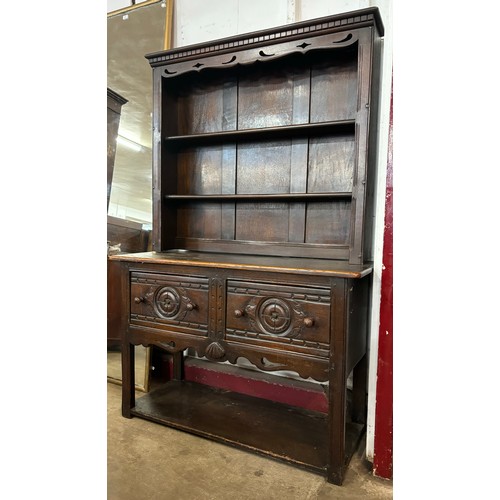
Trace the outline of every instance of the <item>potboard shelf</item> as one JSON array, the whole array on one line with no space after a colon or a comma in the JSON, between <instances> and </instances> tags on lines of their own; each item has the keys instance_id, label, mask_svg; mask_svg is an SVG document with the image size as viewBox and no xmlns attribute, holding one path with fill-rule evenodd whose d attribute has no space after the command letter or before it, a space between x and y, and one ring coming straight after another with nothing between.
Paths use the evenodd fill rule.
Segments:
<instances>
[{"instance_id":1,"label":"potboard shelf","mask_svg":"<svg viewBox=\"0 0 500 500\"><path fill-rule=\"evenodd\" d=\"M258 451L263 455L289 462L317 472L322 472L326 469L328 460L327 445L325 438L328 432L327 415L317 412L187 381L172 381L137 400L135 407L131 410L132 414L152 421L240 448ZM346 440L348 449L355 448L364 430L364 425L349 422ZM280 436L279 440L275 439L276 434Z\"/></svg>"}]
</instances>

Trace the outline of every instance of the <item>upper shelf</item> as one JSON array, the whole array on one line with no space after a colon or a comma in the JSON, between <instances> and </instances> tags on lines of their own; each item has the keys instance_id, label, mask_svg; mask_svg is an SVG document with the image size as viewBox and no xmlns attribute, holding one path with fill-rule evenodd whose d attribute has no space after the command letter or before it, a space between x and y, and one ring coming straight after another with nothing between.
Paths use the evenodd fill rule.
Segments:
<instances>
[{"instance_id":1,"label":"upper shelf","mask_svg":"<svg viewBox=\"0 0 500 500\"><path fill-rule=\"evenodd\" d=\"M344 133L354 133L355 129L355 120L341 120L337 121L325 122L272 127L267 127L256 129L246 129L187 135L171 136L165 138L166 146L185 147L191 145L197 146L202 144L211 143L260 140L268 140L280 138L287 138L302 137L312 135L317 136Z\"/></svg>"}]
</instances>

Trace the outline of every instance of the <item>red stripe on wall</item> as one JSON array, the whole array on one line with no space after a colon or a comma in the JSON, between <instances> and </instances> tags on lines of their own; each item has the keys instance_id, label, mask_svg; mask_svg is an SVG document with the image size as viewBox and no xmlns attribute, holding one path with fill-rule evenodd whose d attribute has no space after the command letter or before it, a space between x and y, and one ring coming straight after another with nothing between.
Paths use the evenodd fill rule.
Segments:
<instances>
[{"instance_id":1,"label":"red stripe on wall","mask_svg":"<svg viewBox=\"0 0 500 500\"><path fill-rule=\"evenodd\" d=\"M326 389L323 385L300 380L286 378L225 364L215 364L204 360L188 357L184 361L184 376L185 380L265 399L323 413L328 413L328 401ZM173 374L171 358L168 365L168 379L171 379Z\"/></svg>"},{"instance_id":2,"label":"red stripe on wall","mask_svg":"<svg viewBox=\"0 0 500 500\"><path fill-rule=\"evenodd\" d=\"M393 107L392 84L391 85L391 94L388 153L385 208L385 218L383 252L383 262L381 280L381 294L379 335L375 418L373 471L375 475L383 478L392 479L393 473Z\"/></svg>"},{"instance_id":3,"label":"red stripe on wall","mask_svg":"<svg viewBox=\"0 0 500 500\"><path fill-rule=\"evenodd\" d=\"M189 381L195 382L243 394L273 401L324 413L328 413L328 401L325 392L314 388L309 389L295 386L290 384L288 380L281 377L276 377L260 380L257 379L250 374L242 374L226 372L186 364L185 369L185 379Z\"/></svg>"}]
</instances>

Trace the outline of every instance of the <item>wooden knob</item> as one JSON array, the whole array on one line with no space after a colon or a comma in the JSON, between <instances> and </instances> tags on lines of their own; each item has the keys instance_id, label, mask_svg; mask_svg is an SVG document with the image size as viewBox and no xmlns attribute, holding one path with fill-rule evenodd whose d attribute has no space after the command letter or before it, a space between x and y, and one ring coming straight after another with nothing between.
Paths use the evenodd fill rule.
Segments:
<instances>
[{"instance_id":1,"label":"wooden knob","mask_svg":"<svg viewBox=\"0 0 500 500\"><path fill-rule=\"evenodd\" d=\"M305 327L312 327L314 324L314 319L309 317L303 320Z\"/></svg>"},{"instance_id":2,"label":"wooden knob","mask_svg":"<svg viewBox=\"0 0 500 500\"><path fill-rule=\"evenodd\" d=\"M237 308L234 312L234 316L238 318L242 317L244 314L244 312L242 310L238 309Z\"/></svg>"},{"instance_id":3,"label":"wooden knob","mask_svg":"<svg viewBox=\"0 0 500 500\"><path fill-rule=\"evenodd\" d=\"M196 304L192 303L193 302L188 302L186 306L186 309L190 311L191 311L196 308Z\"/></svg>"},{"instance_id":4,"label":"wooden knob","mask_svg":"<svg viewBox=\"0 0 500 500\"><path fill-rule=\"evenodd\" d=\"M145 298L144 300L144 297L135 297L134 300L134 302L138 304L142 302L144 302Z\"/></svg>"}]
</instances>

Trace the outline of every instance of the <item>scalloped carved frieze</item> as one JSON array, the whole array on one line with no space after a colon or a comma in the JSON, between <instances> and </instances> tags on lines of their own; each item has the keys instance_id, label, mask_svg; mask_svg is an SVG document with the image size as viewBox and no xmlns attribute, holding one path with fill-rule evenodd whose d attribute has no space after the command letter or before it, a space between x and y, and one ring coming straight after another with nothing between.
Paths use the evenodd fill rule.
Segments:
<instances>
[{"instance_id":1,"label":"scalloped carved frieze","mask_svg":"<svg viewBox=\"0 0 500 500\"><path fill-rule=\"evenodd\" d=\"M310 38L300 44L296 41L281 43L253 49L249 48L236 54L228 55L226 61L220 54L216 55L208 54L201 62L186 61L170 64L162 70L162 76L167 78L177 76L192 71L202 71L208 68L227 67L252 64L258 61L265 61L274 60L292 54L305 54L311 51L318 50L336 49L348 47L356 43L359 39L359 34L357 30L351 31L353 32L332 34Z\"/></svg>"},{"instance_id":2,"label":"scalloped carved frieze","mask_svg":"<svg viewBox=\"0 0 500 500\"><path fill-rule=\"evenodd\" d=\"M169 341L156 338L151 338L146 340L142 337L133 334L128 338L129 342L133 345L141 345L144 347L156 346L168 352L173 354L182 351L191 346L189 341L184 340L175 340Z\"/></svg>"},{"instance_id":3,"label":"scalloped carved frieze","mask_svg":"<svg viewBox=\"0 0 500 500\"><path fill-rule=\"evenodd\" d=\"M153 344L169 352L173 353L177 352L180 348L178 346L176 352L176 344L174 341L166 342L161 342L157 341Z\"/></svg>"},{"instance_id":4,"label":"scalloped carved frieze","mask_svg":"<svg viewBox=\"0 0 500 500\"><path fill-rule=\"evenodd\" d=\"M301 378L306 379L311 378L319 382L324 382L328 380L328 359L317 361L314 363L303 363L303 361L295 358L287 357L286 361L278 360L273 361L261 353L248 351L243 354L239 353L227 352L225 359L231 363L236 364L239 358L244 358L258 368L264 371L291 371L297 373Z\"/></svg>"}]
</instances>

